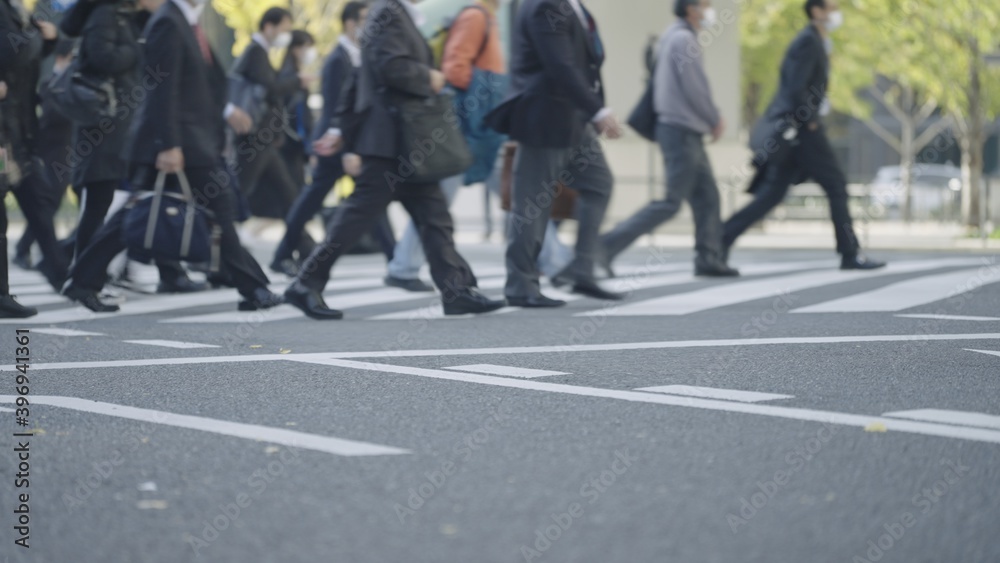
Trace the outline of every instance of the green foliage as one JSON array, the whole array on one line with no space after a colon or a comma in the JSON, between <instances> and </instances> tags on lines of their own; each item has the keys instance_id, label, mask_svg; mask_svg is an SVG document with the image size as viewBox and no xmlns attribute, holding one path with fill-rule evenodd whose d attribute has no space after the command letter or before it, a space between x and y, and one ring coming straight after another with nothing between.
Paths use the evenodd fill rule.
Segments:
<instances>
[{"instance_id":1,"label":"green foliage","mask_svg":"<svg viewBox=\"0 0 1000 563\"><path fill-rule=\"evenodd\" d=\"M332 50L340 33L340 14L345 0L213 0L212 5L224 18L228 26L236 31L236 41L233 48L235 54L239 54L248 43L252 34L256 31L259 19L267 9L276 6L288 8L292 13L296 28L308 31L316 38L318 51L324 54Z\"/></svg>"}]
</instances>

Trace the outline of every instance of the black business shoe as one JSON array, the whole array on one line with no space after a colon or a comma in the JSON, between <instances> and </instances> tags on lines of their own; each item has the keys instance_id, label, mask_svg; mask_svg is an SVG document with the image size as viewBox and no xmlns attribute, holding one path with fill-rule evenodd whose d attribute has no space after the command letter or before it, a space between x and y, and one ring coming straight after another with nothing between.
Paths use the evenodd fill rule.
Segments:
<instances>
[{"instance_id":1,"label":"black business shoe","mask_svg":"<svg viewBox=\"0 0 1000 563\"><path fill-rule=\"evenodd\" d=\"M338 320L343 318L343 312L329 308L325 302L321 293L317 291L309 289L296 282L287 288L284 294L285 302L301 310L307 317L318 320Z\"/></svg>"},{"instance_id":2,"label":"black business shoe","mask_svg":"<svg viewBox=\"0 0 1000 563\"><path fill-rule=\"evenodd\" d=\"M269 267L273 272L283 274L294 279L297 276L300 270L298 263L295 260L288 258L273 262L272 262Z\"/></svg>"},{"instance_id":3,"label":"black business shoe","mask_svg":"<svg viewBox=\"0 0 1000 563\"><path fill-rule=\"evenodd\" d=\"M738 270L729 266L724 262L720 260L709 260L700 258L695 260L695 275L702 277L737 277L740 275Z\"/></svg>"},{"instance_id":4,"label":"black business shoe","mask_svg":"<svg viewBox=\"0 0 1000 563\"><path fill-rule=\"evenodd\" d=\"M527 297L507 297L507 304L512 307L533 308L557 308L567 305L566 301L550 298L542 295Z\"/></svg>"},{"instance_id":5,"label":"black business shoe","mask_svg":"<svg viewBox=\"0 0 1000 563\"><path fill-rule=\"evenodd\" d=\"M232 279L228 274L221 271L210 273L206 276L206 280L210 285L212 289L227 288L236 288L235 284Z\"/></svg>"},{"instance_id":6,"label":"black business shoe","mask_svg":"<svg viewBox=\"0 0 1000 563\"><path fill-rule=\"evenodd\" d=\"M34 270L35 268L30 255L22 255L18 254L13 257L12 263L24 270Z\"/></svg>"},{"instance_id":7,"label":"black business shoe","mask_svg":"<svg viewBox=\"0 0 1000 563\"><path fill-rule=\"evenodd\" d=\"M259 288L253 291L252 296L243 298L238 304L238 311L253 311L269 309L285 303L283 296L273 293L266 288Z\"/></svg>"},{"instance_id":8,"label":"black business shoe","mask_svg":"<svg viewBox=\"0 0 1000 563\"><path fill-rule=\"evenodd\" d=\"M888 263L868 259L867 257L855 255L844 255L840 267L841 270L873 270L885 267Z\"/></svg>"},{"instance_id":9,"label":"black business shoe","mask_svg":"<svg viewBox=\"0 0 1000 563\"><path fill-rule=\"evenodd\" d=\"M38 314L38 309L31 307L27 307L17 302L15 296L9 295L2 295L0 298L0 318L15 318L20 319L33 317Z\"/></svg>"},{"instance_id":10,"label":"black business shoe","mask_svg":"<svg viewBox=\"0 0 1000 563\"><path fill-rule=\"evenodd\" d=\"M71 285L67 285L62 289L62 294L71 300L79 303L91 311L98 313L106 313L117 312L121 308L117 305L104 303L99 297L97 292L87 290L75 287Z\"/></svg>"},{"instance_id":11,"label":"black business shoe","mask_svg":"<svg viewBox=\"0 0 1000 563\"><path fill-rule=\"evenodd\" d=\"M626 295L609 291L602 288L593 281L577 281L572 288L572 292L578 294L595 299L611 301L618 301L624 299Z\"/></svg>"},{"instance_id":12,"label":"black business shoe","mask_svg":"<svg viewBox=\"0 0 1000 563\"><path fill-rule=\"evenodd\" d=\"M404 279L387 275L383 280L386 286L403 289L410 292L432 292L436 290L431 286L419 279Z\"/></svg>"},{"instance_id":13,"label":"black business shoe","mask_svg":"<svg viewBox=\"0 0 1000 563\"><path fill-rule=\"evenodd\" d=\"M208 290L209 284L205 282L195 282L185 275L172 280L161 279L157 287L156 293L161 294L171 294L194 293Z\"/></svg>"},{"instance_id":14,"label":"black business shoe","mask_svg":"<svg viewBox=\"0 0 1000 563\"><path fill-rule=\"evenodd\" d=\"M493 300L480 293L475 288L468 288L454 295L452 299L444 301L443 306L444 314L448 316L470 314L479 314L488 313L503 308L506 304L506 300Z\"/></svg>"}]
</instances>

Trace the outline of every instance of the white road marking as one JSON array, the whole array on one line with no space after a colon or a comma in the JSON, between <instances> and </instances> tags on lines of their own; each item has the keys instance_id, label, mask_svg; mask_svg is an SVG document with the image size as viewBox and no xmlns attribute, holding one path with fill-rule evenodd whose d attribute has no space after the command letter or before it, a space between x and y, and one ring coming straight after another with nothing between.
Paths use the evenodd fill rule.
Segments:
<instances>
[{"instance_id":1,"label":"white road marking","mask_svg":"<svg viewBox=\"0 0 1000 563\"><path fill-rule=\"evenodd\" d=\"M966 349L966 351L976 352L979 353L996 356L1000 356L1000 351L992 351L973 349Z\"/></svg>"},{"instance_id":2,"label":"white road marking","mask_svg":"<svg viewBox=\"0 0 1000 563\"><path fill-rule=\"evenodd\" d=\"M957 425L996 429L1000 430L1000 416L982 413L935 409L916 409L912 410L890 412L883 415L887 417L900 418Z\"/></svg>"},{"instance_id":3,"label":"white road marking","mask_svg":"<svg viewBox=\"0 0 1000 563\"><path fill-rule=\"evenodd\" d=\"M765 298L774 297L783 294L830 285L897 274L910 273L947 267L977 265L978 261L974 259L942 259L892 263L885 268L874 271L842 271L836 270L800 273L757 280L741 281L684 293L672 295L630 304L608 311L607 314L617 316L653 316L684 315Z\"/></svg>"},{"instance_id":4,"label":"white road marking","mask_svg":"<svg viewBox=\"0 0 1000 563\"><path fill-rule=\"evenodd\" d=\"M364 442L311 434L283 429L221 420L87 400L73 397L51 396L33 396L31 402L35 405L44 405L121 418L196 430L223 435L346 456L400 455L411 453L407 450ZM16 397L9 395L0 395L0 403L14 403Z\"/></svg>"},{"instance_id":5,"label":"white road marking","mask_svg":"<svg viewBox=\"0 0 1000 563\"><path fill-rule=\"evenodd\" d=\"M905 318L941 320L972 321L984 322L991 321L1000 321L1000 318L994 317L967 316L955 315L930 314L898 314L894 317Z\"/></svg>"},{"instance_id":6,"label":"white road marking","mask_svg":"<svg viewBox=\"0 0 1000 563\"><path fill-rule=\"evenodd\" d=\"M466 319L482 317L478 315L445 316L440 296L423 307L419 308L369 317L367 320L443 320ZM560 299L570 302L582 299L582 296L568 293L550 287L543 289L543 293L547 296L554 299ZM505 314L524 310L518 307L505 307L491 314ZM480 289L488 290L497 288L480 286ZM502 283L498 285L502 288Z\"/></svg>"},{"instance_id":7,"label":"white road marking","mask_svg":"<svg viewBox=\"0 0 1000 563\"><path fill-rule=\"evenodd\" d=\"M29 319L0 319L0 324L54 324L116 318L154 313L160 313L179 309L227 303L231 303L235 310L238 295L234 289L215 290L192 294L170 295L158 296L154 298L140 299L129 301L121 305L121 310L114 313L94 313L80 306L52 311L44 311Z\"/></svg>"},{"instance_id":8,"label":"white road marking","mask_svg":"<svg viewBox=\"0 0 1000 563\"><path fill-rule=\"evenodd\" d=\"M63 303L68 305L70 303L65 296L55 294L50 287L48 294L39 294L29 295L22 294L20 295L14 291L10 292L16 296L16 300L22 305L29 307L35 307Z\"/></svg>"},{"instance_id":9,"label":"white road marking","mask_svg":"<svg viewBox=\"0 0 1000 563\"><path fill-rule=\"evenodd\" d=\"M639 388L635 391L641 391L694 397L735 401L750 403L792 398L795 396L789 395L716 388L680 385L666 385L653 387Z\"/></svg>"},{"instance_id":10,"label":"white road marking","mask_svg":"<svg viewBox=\"0 0 1000 563\"><path fill-rule=\"evenodd\" d=\"M977 269L968 269L932 276L925 276L892 284L878 289L793 310L792 313L839 313L899 311L939 301L968 292L979 287L1000 281L1000 276L996 276L992 279L983 279L977 276ZM969 282L979 281L975 286Z\"/></svg>"},{"instance_id":11,"label":"white road marking","mask_svg":"<svg viewBox=\"0 0 1000 563\"><path fill-rule=\"evenodd\" d=\"M476 373L506 376L524 378L531 378L560 375L570 375L566 372L523 368L489 364L476 364L469 365L445 367L444 369Z\"/></svg>"},{"instance_id":12,"label":"white road marking","mask_svg":"<svg viewBox=\"0 0 1000 563\"><path fill-rule=\"evenodd\" d=\"M165 340L126 340L125 343L155 346L179 349L215 348L219 348L219 345L204 344Z\"/></svg>"},{"instance_id":13,"label":"white road marking","mask_svg":"<svg viewBox=\"0 0 1000 563\"><path fill-rule=\"evenodd\" d=\"M586 387L529 380L460 373L422 368L345 360L316 359L296 359L306 363L421 377L535 391L540 391L579 396L614 399L634 402L649 403L717 411L760 415L788 419L851 426L862 429L874 423L881 423L887 430L932 436L987 442L1000 444L1000 431L897 419L808 409L677 396L631 391Z\"/></svg>"},{"instance_id":14,"label":"white road marking","mask_svg":"<svg viewBox=\"0 0 1000 563\"><path fill-rule=\"evenodd\" d=\"M105 336L105 333L91 332L73 329L61 328L51 327L53 328L34 328L30 329L31 333L47 334L50 335L72 337L97 336Z\"/></svg>"},{"instance_id":15,"label":"white road marking","mask_svg":"<svg viewBox=\"0 0 1000 563\"><path fill-rule=\"evenodd\" d=\"M0 412L15 412L15 410L13 409L4 408L0 407Z\"/></svg>"},{"instance_id":16,"label":"white road marking","mask_svg":"<svg viewBox=\"0 0 1000 563\"><path fill-rule=\"evenodd\" d=\"M722 340L699 340L548 346L448 349L339 352L288 354L235 355L229 356L74 362L32 363L31 370L94 369L122 367L142 367L164 365L178 365L280 361L297 361L315 359L388 358L444 356L466 356L592 352L725 347L783 345L813 345L855 343L898 342L936 342L1000 340L1000 333L972 333L968 334L933 334L803 337L757 338ZM0 372L16 371L16 366L0 364ZM1000 352L980 351L987 354L1000 355Z\"/></svg>"}]
</instances>

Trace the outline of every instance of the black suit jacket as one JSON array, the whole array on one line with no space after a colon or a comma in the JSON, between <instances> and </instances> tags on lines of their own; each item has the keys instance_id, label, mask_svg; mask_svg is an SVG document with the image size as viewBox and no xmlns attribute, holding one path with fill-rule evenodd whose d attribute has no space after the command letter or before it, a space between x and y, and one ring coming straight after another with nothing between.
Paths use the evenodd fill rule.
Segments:
<instances>
[{"instance_id":1,"label":"black suit jacket","mask_svg":"<svg viewBox=\"0 0 1000 563\"><path fill-rule=\"evenodd\" d=\"M585 126L605 105L601 69L603 58L568 0L524 0L518 11L513 28L512 46L511 83L507 98L487 119L487 123L498 131L509 135L511 139L532 146L562 148L571 147L581 142Z\"/></svg>"},{"instance_id":2,"label":"black suit jacket","mask_svg":"<svg viewBox=\"0 0 1000 563\"><path fill-rule=\"evenodd\" d=\"M341 95L354 69L347 50L340 44L336 48L325 60L322 72L322 79L321 92L323 99L323 108L319 119L315 126L313 136L314 140L321 138L330 128L338 127L337 111L341 100Z\"/></svg>"},{"instance_id":3,"label":"black suit jacket","mask_svg":"<svg viewBox=\"0 0 1000 563\"><path fill-rule=\"evenodd\" d=\"M136 164L154 165L159 152L180 146L184 154L186 167L210 167L218 164L224 145L224 113L227 97L227 79L224 71L217 62L206 63L194 33L180 9L172 2L167 1L153 16L146 27L145 64L163 81L150 89L135 118L132 131L133 146L132 159ZM213 55L213 61L219 60Z\"/></svg>"},{"instance_id":4,"label":"black suit jacket","mask_svg":"<svg viewBox=\"0 0 1000 563\"><path fill-rule=\"evenodd\" d=\"M8 94L0 104L0 140L10 143L14 150L14 156L23 169L30 167L31 155L35 152L38 129L37 108L40 102L37 91L41 70L41 60L55 48L55 41L43 41L40 32L29 22L25 21L8 0L0 0L0 80L8 84Z\"/></svg>"},{"instance_id":5,"label":"black suit jacket","mask_svg":"<svg viewBox=\"0 0 1000 563\"><path fill-rule=\"evenodd\" d=\"M267 91L267 101L270 108L283 108L285 99L301 87L301 82L297 73L280 75L271 64L267 51L255 41L251 41L242 55L237 61L233 70L252 83L264 86Z\"/></svg>"},{"instance_id":6,"label":"black suit jacket","mask_svg":"<svg viewBox=\"0 0 1000 563\"><path fill-rule=\"evenodd\" d=\"M433 57L429 45L400 2L405 0L377 0L370 10L365 27L366 32L362 42L362 66L356 74L357 80L349 89L348 103L353 105L355 114L363 117L359 125L357 138L349 140L347 149L362 156L394 158L399 154L399 125L395 115L401 102L412 99L427 98L435 95L431 88L429 74L433 64Z\"/></svg>"},{"instance_id":7,"label":"black suit jacket","mask_svg":"<svg viewBox=\"0 0 1000 563\"><path fill-rule=\"evenodd\" d=\"M795 146L802 129L812 124L820 125L819 109L827 92L830 65L824 42L817 28L811 24L800 32L788 47L781 66L779 88L764 114L751 131L750 147L754 153L754 165L763 172L764 165L784 162ZM751 193L756 192L763 177L762 173L756 176L749 189ZM803 171L794 183L799 183L805 179Z\"/></svg>"}]
</instances>

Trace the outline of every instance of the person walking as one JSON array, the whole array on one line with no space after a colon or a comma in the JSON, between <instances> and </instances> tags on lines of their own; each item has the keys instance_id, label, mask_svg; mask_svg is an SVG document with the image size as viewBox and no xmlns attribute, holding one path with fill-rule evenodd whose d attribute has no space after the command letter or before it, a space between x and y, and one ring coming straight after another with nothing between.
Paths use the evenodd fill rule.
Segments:
<instances>
[{"instance_id":1,"label":"person walking","mask_svg":"<svg viewBox=\"0 0 1000 563\"><path fill-rule=\"evenodd\" d=\"M214 213L214 221L221 229L221 268L228 274L242 297L237 309L247 311L270 308L282 303L282 298L267 289L268 279L250 253L241 246L235 227L235 199L227 186L219 184L218 179L228 177L223 167L224 119L237 131L248 131L251 125L250 116L226 103L226 76L211 48L199 22L204 3L197 0L167 0L149 20L144 52L146 65L157 70L163 82L149 91L137 110L129 142L134 170L132 183L136 190L152 190L159 174L167 174L165 190L180 191L178 173L186 174L197 201ZM102 303L98 296L106 278L107 265L124 247L120 231L127 208L113 215L98 232L74 265L63 294L96 312L115 312L119 306Z\"/></svg>"},{"instance_id":2,"label":"person walking","mask_svg":"<svg viewBox=\"0 0 1000 563\"><path fill-rule=\"evenodd\" d=\"M657 115L656 140L662 152L667 176L665 198L650 203L600 238L603 256L599 255L607 270L615 258L638 239L674 217L686 200L691 205L695 226L695 275L724 277L738 275L738 271L727 266L723 258L720 198L710 161L704 147L704 137L708 135L717 142L725 130L725 123L712 98L711 90L705 73L702 48L697 38L698 32L714 23L715 16L710 0L676 0L674 8L677 21L666 30L659 43L653 77L655 110Z\"/></svg>"},{"instance_id":3,"label":"person walking","mask_svg":"<svg viewBox=\"0 0 1000 563\"><path fill-rule=\"evenodd\" d=\"M725 222L723 239L724 256L743 233L782 202L791 186L813 178L827 195L834 227L837 251L841 256L841 270L869 270L884 267L886 263L865 258L860 253L860 248L848 207L847 180L827 137L821 118L829 112L827 94L830 66L828 49L832 49L831 32L841 27L842 17L837 0L806 0L804 8L810 23L794 39L788 48L781 66L779 88L761 120L756 124L751 135L751 146L757 171L749 189L755 199Z\"/></svg>"},{"instance_id":4,"label":"person walking","mask_svg":"<svg viewBox=\"0 0 1000 563\"><path fill-rule=\"evenodd\" d=\"M574 260L552 280L555 285L571 284L573 292L598 299L617 300L624 296L602 289L594 280L594 264L598 243L598 231L609 203L614 181L598 136L602 134L613 140L621 136L621 126L610 108L605 106L601 69L605 54L595 19L579 0L525 0L520 6L513 26L511 84L507 100L487 117L491 126L519 143L515 164L511 214L508 229L506 298L511 305L525 307L559 307L566 303L541 294L537 259L548 224L550 206L561 185L579 191L578 232Z\"/></svg>"},{"instance_id":5,"label":"person walking","mask_svg":"<svg viewBox=\"0 0 1000 563\"><path fill-rule=\"evenodd\" d=\"M405 159L399 121L393 115L402 111L404 102L415 99L428 99L439 94L446 86L445 76L434 68L431 50L418 28L424 17L416 6L407 0L379 0L373 5L367 21L374 24L362 41L362 64L343 106L353 108L357 122L346 139L346 148L361 157L361 169L354 193L340 206L325 239L306 260L297 278L285 292L285 300L313 319L341 319L344 313L327 307L322 294L336 260L356 243L361 233L369 231L393 200L401 202L415 223L431 266L432 276L441 293L445 315L491 312L503 307L505 302L490 299L478 292L476 279L469 265L455 248L452 219L438 183L412 181L400 174L398 159ZM317 147L319 154L334 154L340 142L332 132ZM450 127L441 115L441 128Z\"/></svg>"},{"instance_id":6,"label":"person walking","mask_svg":"<svg viewBox=\"0 0 1000 563\"><path fill-rule=\"evenodd\" d=\"M131 98L133 88L137 86L140 52L138 40L141 30L136 29L134 4L126 0L86 0L77 3L70 8L61 22L61 29L66 36L81 39L78 53L79 71L93 80L110 80L118 101ZM74 145L77 149L72 172L72 183L80 197L80 215L75 237L74 259L78 259L96 231L102 226L114 198L115 191L120 189L127 176L126 141L133 117L133 111L120 111L109 120L91 124L76 123L74 129ZM82 151L84 145L92 145L93 150Z\"/></svg>"},{"instance_id":7,"label":"person walking","mask_svg":"<svg viewBox=\"0 0 1000 563\"><path fill-rule=\"evenodd\" d=\"M66 278L68 260L56 236L54 222L39 194L44 194L46 177L40 157L38 108L40 104L38 88L43 58L52 53L58 40L58 29L51 22L29 15L21 0L0 0L0 67L0 83L5 84L4 93L0 102L0 128L6 143L6 169L8 188L13 194L42 252L43 260L37 268L56 291L61 289ZM7 280L7 251L4 247L2 279ZM0 232L6 233L6 212Z\"/></svg>"},{"instance_id":8,"label":"person walking","mask_svg":"<svg viewBox=\"0 0 1000 563\"><path fill-rule=\"evenodd\" d=\"M305 186L305 173L307 160L311 154L311 143L315 120L308 104L310 90L301 84L299 88L283 98L284 110L288 120L288 126L284 130L285 139L280 148L280 153L298 190ZM316 61L318 55L313 36L304 30L292 30L291 42L287 49L278 74L278 81L300 76Z\"/></svg>"}]
</instances>

